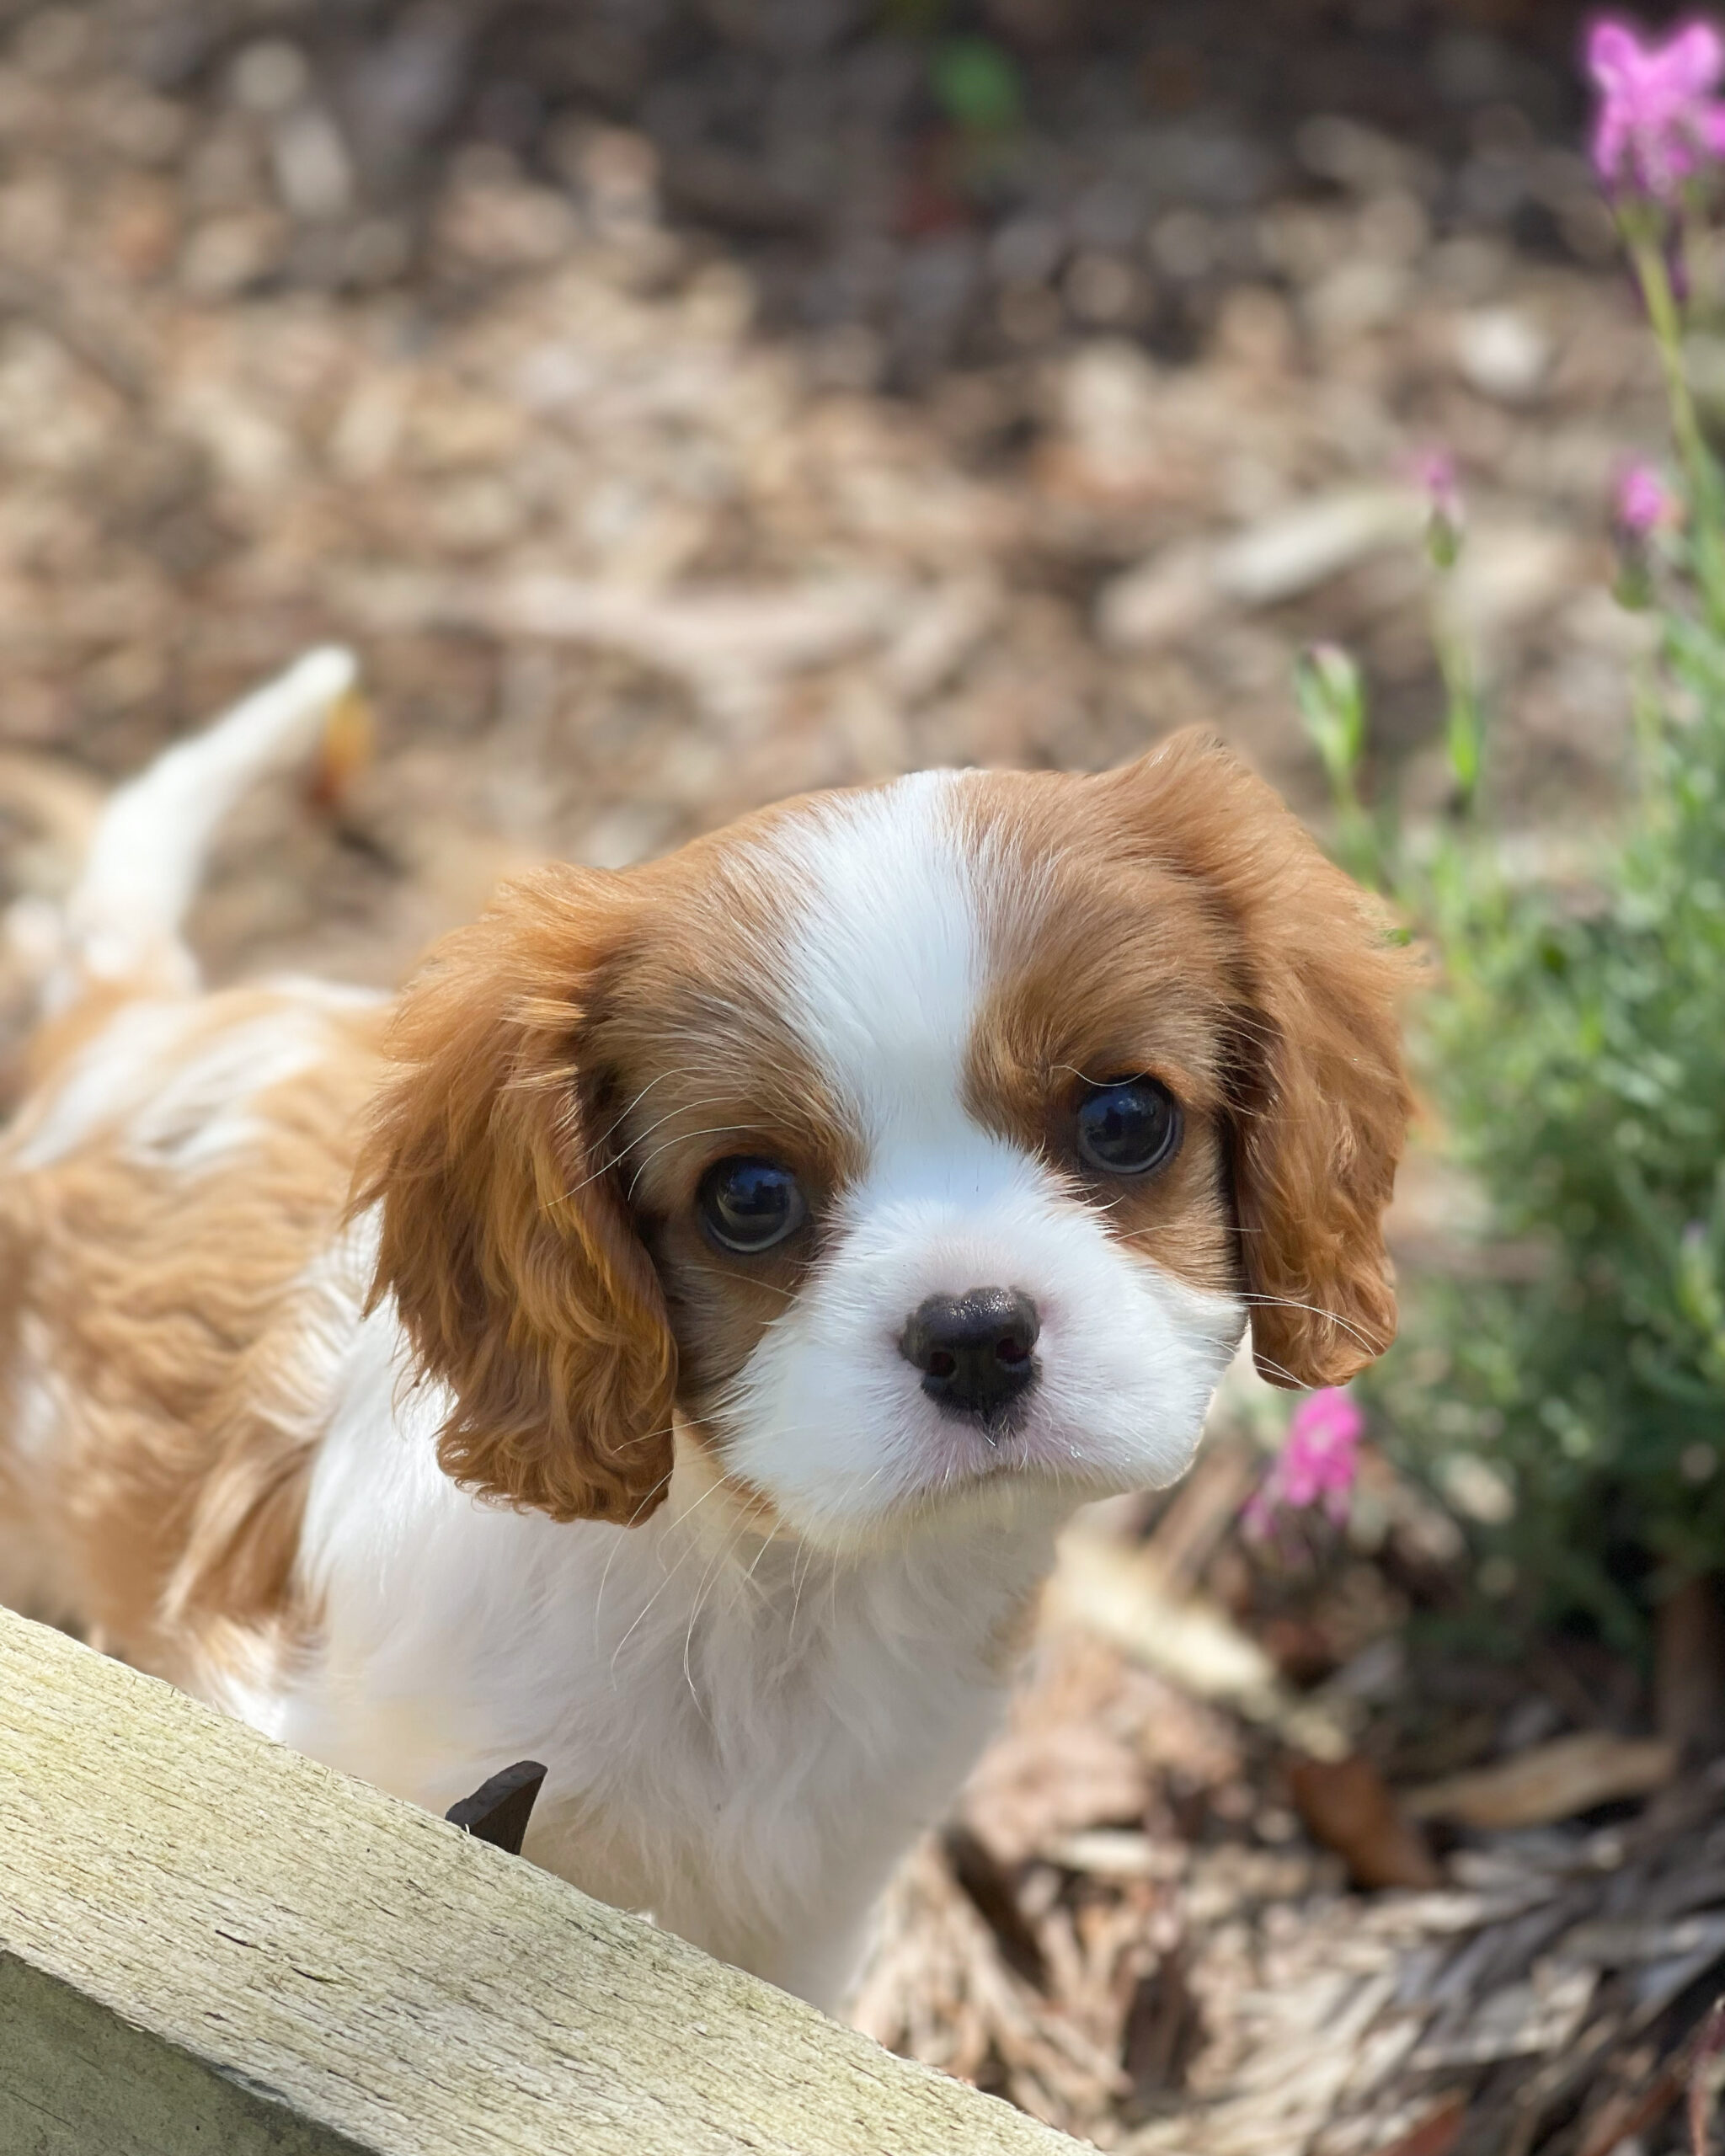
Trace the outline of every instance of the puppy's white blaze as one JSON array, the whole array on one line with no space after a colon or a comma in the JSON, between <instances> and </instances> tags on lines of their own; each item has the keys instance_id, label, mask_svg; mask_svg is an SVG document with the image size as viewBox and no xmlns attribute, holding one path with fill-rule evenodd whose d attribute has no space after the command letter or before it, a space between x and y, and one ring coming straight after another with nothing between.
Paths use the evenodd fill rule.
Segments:
<instances>
[{"instance_id":1,"label":"puppy's white blaze","mask_svg":"<svg viewBox=\"0 0 1725 2156\"><path fill-rule=\"evenodd\" d=\"M991 978L1034 932L1041 898L1034 877L1010 884L997 856L955 816L961 775L932 773L820 807L780 835L798 884L799 906L783 960L788 1016L857 1123L868 1165L837 1209L830 1254L758 1345L726 1406L727 1460L808 1537L836 1546L905 1506L985 1481L1032 1479L1052 1503L1172 1481L1188 1465L1210 1396L1236 1342L1243 1315L1235 1298L1197 1291L1129 1254L1043 1162L975 1123L964 1104L965 1056ZM984 1286L1021 1289L1039 1308L1040 1375L1019 1428L996 1446L928 1401L898 1344L911 1314L928 1295Z\"/></svg>"},{"instance_id":2,"label":"puppy's white blaze","mask_svg":"<svg viewBox=\"0 0 1725 2156\"><path fill-rule=\"evenodd\" d=\"M786 1014L841 1098L852 1107L870 1151L896 1139L939 1143L953 1134L965 1051L987 962L975 861L961 842L952 813L960 775L935 771L904 778L870 793L828 799L781 828L775 839L796 878L799 900L785 957Z\"/></svg>"}]
</instances>

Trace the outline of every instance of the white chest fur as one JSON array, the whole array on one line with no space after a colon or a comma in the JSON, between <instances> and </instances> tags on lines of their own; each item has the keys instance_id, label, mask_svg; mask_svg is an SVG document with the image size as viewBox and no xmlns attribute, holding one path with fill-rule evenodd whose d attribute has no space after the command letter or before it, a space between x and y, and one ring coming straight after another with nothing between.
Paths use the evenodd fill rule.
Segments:
<instances>
[{"instance_id":1,"label":"white chest fur","mask_svg":"<svg viewBox=\"0 0 1725 2156\"><path fill-rule=\"evenodd\" d=\"M354 1327L331 1374L339 1406L317 1468L308 1506L302 1569L324 1612L318 1660L280 1696L233 1703L290 1743L439 1811L514 1759L536 1758L549 1769L526 1853L601 1897L644 1911L724 1957L830 2004L852 1971L868 1909L907 1843L943 1809L1000 1714L1010 1633L1050 1559L1058 1513L1047 1492L1006 1487L880 1550L834 1559L753 1524L697 1445L682 1439L667 1502L642 1526L563 1525L484 1504L459 1492L436 1470L433 1436L446 1405L433 1390L403 1390L401 1345L387 1309Z\"/></svg>"}]
</instances>

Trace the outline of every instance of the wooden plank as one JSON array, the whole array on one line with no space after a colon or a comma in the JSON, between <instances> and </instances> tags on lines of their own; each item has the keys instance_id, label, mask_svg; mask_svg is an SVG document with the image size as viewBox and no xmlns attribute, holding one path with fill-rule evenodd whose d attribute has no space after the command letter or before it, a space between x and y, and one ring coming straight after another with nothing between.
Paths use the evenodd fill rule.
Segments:
<instances>
[{"instance_id":1,"label":"wooden plank","mask_svg":"<svg viewBox=\"0 0 1725 2156\"><path fill-rule=\"evenodd\" d=\"M358 2143L227 2078L211 2064L174 2048L27 1962L0 1956L0 2149L8 2156L187 2156L195 2150L215 2156L268 2150L275 2156L361 2156Z\"/></svg>"},{"instance_id":2,"label":"wooden plank","mask_svg":"<svg viewBox=\"0 0 1725 2156\"><path fill-rule=\"evenodd\" d=\"M996 2101L894 2057L811 2009L425 1813L306 1759L174 1690L40 1626L0 1610L0 2149L8 2156L705 2156L745 2149L755 2156L1045 2156L1077 2146Z\"/></svg>"}]
</instances>

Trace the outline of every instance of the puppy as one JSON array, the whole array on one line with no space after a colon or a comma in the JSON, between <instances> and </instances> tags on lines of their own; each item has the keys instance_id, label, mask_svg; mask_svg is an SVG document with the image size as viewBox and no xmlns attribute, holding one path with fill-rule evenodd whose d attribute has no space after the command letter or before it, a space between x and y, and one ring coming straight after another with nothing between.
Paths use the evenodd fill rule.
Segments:
<instances>
[{"instance_id":1,"label":"puppy","mask_svg":"<svg viewBox=\"0 0 1725 2156\"><path fill-rule=\"evenodd\" d=\"M1391 1339L1395 1310L1381 1228L1409 1110L1394 1017L1402 963L1375 912L1262 784L1215 742L1188 734L1105 776L948 771L784 803L623 873L547 866L437 947L397 1003L299 979L200 995L179 925L214 825L255 773L308 750L351 665L322 652L120 792L104 814L48 974L26 1100L0 1150L0 1494L17 1595L79 1620L97 1639L306 1751L438 1811L520 1757L549 1766L527 1855L780 1985L832 2005L856 1968L870 1908L909 1840L941 1812L995 1724L1060 1524L1080 1502L1178 1477L1248 1317L1259 1369L1290 1386L1342 1382Z\"/></svg>"}]
</instances>

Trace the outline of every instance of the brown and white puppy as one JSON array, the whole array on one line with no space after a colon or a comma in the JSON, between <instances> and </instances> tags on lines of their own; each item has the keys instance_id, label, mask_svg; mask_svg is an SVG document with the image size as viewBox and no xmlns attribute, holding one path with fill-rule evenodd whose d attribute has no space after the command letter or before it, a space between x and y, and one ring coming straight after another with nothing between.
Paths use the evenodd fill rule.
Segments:
<instances>
[{"instance_id":1,"label":"brown and white puppy","mask_svg":"<svg viewBox=\"0 0 1725 2156\"><path fill-rule=\"evenodd\" d=\"M1401 963L1372 909L1262 784L1214 742L1189 734L1103 776L947 771L784 804L621 874L552 865L505 889L481 921L443 942L395 1006L302 981L200 995L177 930L206 835L249 773L305 744L350 667L322 653L115 797L67 917L27 1099L0 1152L5 1417L0 1503L30 1586L122 1650L308 1751L437 1809L520 1756L550 1768L528 1854L775 1981L830 2004L853 1969L868 1912L905 1844L948 1801L991 1729L1057 1526L1079 1502L1178 1477L1248 1316L1259 1368L1279 1384L1335 1384L1384 1348L1395 1321L1381 1225L1409 1110L1394 1012Z\"/></svg>"}]
</instances>

